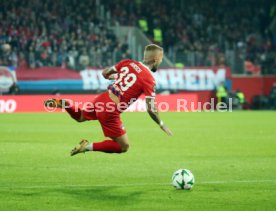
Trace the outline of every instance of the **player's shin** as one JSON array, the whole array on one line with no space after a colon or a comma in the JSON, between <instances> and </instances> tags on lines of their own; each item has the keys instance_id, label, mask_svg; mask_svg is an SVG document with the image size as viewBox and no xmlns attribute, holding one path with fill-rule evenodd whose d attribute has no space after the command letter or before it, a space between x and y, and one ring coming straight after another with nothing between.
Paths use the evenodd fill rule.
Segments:
<instances>
[{"instance_id":1,"label":"player's shin","mask_svg":"<svg viewBox=\"0 0 276 211\"><path fill-rule=\"evenodd\" d=\"M122 148L120 144L112 140L105 140L101 142L92 143L89 147L88 145L87 150L94 151L99 151L107 153L122 153Z\"/></svg>"}]
</instances>

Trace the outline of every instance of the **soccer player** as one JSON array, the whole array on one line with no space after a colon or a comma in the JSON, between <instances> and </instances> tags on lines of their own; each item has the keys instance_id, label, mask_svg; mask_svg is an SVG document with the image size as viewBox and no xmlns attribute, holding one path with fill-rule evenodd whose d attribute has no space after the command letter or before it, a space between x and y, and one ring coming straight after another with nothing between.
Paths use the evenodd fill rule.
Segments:
<instances>
[{"instance_id":1,"label":"soccer player","mask_svg":"<svg viewBox=\"0 0 276 211\"><path fill-rule=\"evenodd\" d=\"M93 101L94 109L79 108L69 104L66 100L60 99L50 99L45 102L45 106L61 108L65 108L72 118L79 122L94 120L98 120L101 125L104 135L110 138L101 142L90 143L86 140L82 140L71 152L71 156L88 151L99 151L107 153L120 153L127 152L129 145L128 136L120 118L120 114L143 93L146 98L147 110L150 116L160 127L167 135L171 136L172 134L171 130L166 126L159 116L155 101L155 88L156 84L151 72L156 72L158 67L162 61L163 57L163 49L157 45L153 44L145 46L144 54L144 58L143 62L139 62L132 60L124 60L112 67L104 69L102 73L103 77L110 80L115 80L114 83L108 86L108 90L96 97Z\"/></svg>"}]
</instances>

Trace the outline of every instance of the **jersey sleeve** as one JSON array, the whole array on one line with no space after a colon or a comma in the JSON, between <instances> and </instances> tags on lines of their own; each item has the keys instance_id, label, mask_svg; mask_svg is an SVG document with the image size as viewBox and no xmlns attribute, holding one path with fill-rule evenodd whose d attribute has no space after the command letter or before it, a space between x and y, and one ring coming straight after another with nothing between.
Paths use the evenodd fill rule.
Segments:
<instances>
[{"instance_id":1,"label":"jersey sleeve","mask_svg":"<svg viewBox=\"0 0 276 211\"><path fill-rule=\"evenodd\" d=\"M155 92L155 88L156 84L154 80L150 81L146 81L144 84L143 88L143 92L146 98L155 98L156 94Z\"/></svg>"}]
</instances>

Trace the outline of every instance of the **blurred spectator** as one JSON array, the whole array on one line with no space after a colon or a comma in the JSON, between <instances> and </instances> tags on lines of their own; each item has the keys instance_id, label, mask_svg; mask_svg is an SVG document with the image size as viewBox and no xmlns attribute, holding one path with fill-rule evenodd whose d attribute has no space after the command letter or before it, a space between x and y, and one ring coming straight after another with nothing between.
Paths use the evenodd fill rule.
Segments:
<instances>
[{"instance_id":1,"label":"blurred spectator","mask_svg":"<svg viewBox=\"0 0 276 211\"><path fill-rule=\"evenodd\" d=\"M236 95L239 99L240 104L243 105L245 102L245 97L243 92L239 90L237 90L236 93Z\"/></svg>"},{"instance_id":2,"label":"blurred spectator","mask_svg":"<svg viewBox=\"0 0 276 211\"><path fill-rule=\"evenodd\" d=\"M78 64L79 62L80 67L79 69L81 70L86 69L89 64L89 58L87 53L85 49L83 49L81 54L80 55L79 60Z\"/></svg>"},{"instance_id":3,"label":"blurred spectator","mask_svg":"<svg viewBox=\"0 0 276 211\"><path fill-rule=\"evenodd\" d=\"M240 90L237 90L235 94L239 102L238 110L239 109L243 109L246 104L246 101L244 93Z\"/></svg>"},{"instance_id":4,"label":"blurred spectator","mask_svg":"<svg viewBox=\"0 0 276 211\"><path fill-rule=\"evenodd\" d=\"M69 51L66 59L66 63L68 68L72 69L76 69L76 58L78 57L78 53L75 48L74 49Z\"/></svg>"},{"instance_id":5,"label":"blurred spectator","mask_svg":"<svg viewBox=\"0 0 276 211\"><path fill-rule=\"evenodd\" d=\"M36 67L36 63L35 54L32 47L31 48L30 46L29 51L27 55L27 63L28 63L30 68L32 68L32 69Z\"/></svg>"},{"instance_id":6,"label":"blurred spectator","mask_svg":"<svg viewBox=\"0 0 276 211\"><path fill-rule=\"evenodd\" d=\"M1 64L6 66L10 66L15 62L12 60L15 60L11 57L13 57L12 54L13 54L11 50L11 46L8 44L4 44L0 46L0 53L1 51L0 58Z\"/></svg>"},{"instance_id":7,"label":"blurred spectator","mask_svg":"<svg viewBox=\"0 0 276 211\"><path fill-rule=\"evenodd\" d=\"M218 103L226 103L227 101L228 93L227 89L224 84L225 83L222 83L218 85L216 89L217 104Z\"/></svg>"},{"instance_id":8,"label":"blurred spectator","mask_svg":"<svg viewBox=\"0 0 276 211\"><path fill-rule=\"evenodd\" d=\"M247 74L255 75L259 75L261 71L261 70L260 66L256 65L252 62L251 61L246 59L244 62L244 69Z\"/></svg>"}]
</instances>

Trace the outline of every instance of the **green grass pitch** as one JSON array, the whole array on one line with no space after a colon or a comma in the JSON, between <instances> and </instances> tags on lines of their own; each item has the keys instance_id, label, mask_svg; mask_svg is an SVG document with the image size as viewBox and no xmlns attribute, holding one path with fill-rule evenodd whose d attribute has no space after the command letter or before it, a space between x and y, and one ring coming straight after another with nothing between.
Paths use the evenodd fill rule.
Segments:
<instances>
[{"instance_id":1,"label":"green grass pitch","mask_svg":"<svg viewBox=\"0 0 276 211\"><path fill-rule=\"evenodd\" d=\"M176 210L276 210L276 112L247 112L219 113L162 113L161 117L174 133L174 137L167 137L150 119L146 113L124 113L122 117L130 139L130 151L124 154L108 154L93 152L70 157L69 152L83 137L92 141L102 141L104 137L97 121L81 123L74 122L66 113L14 114L0 114L0 210ZM192 191L175 190L170 184L173 172L180 168L188 168L194 173L196 182Z\"/></svg>"}]
</instances>

